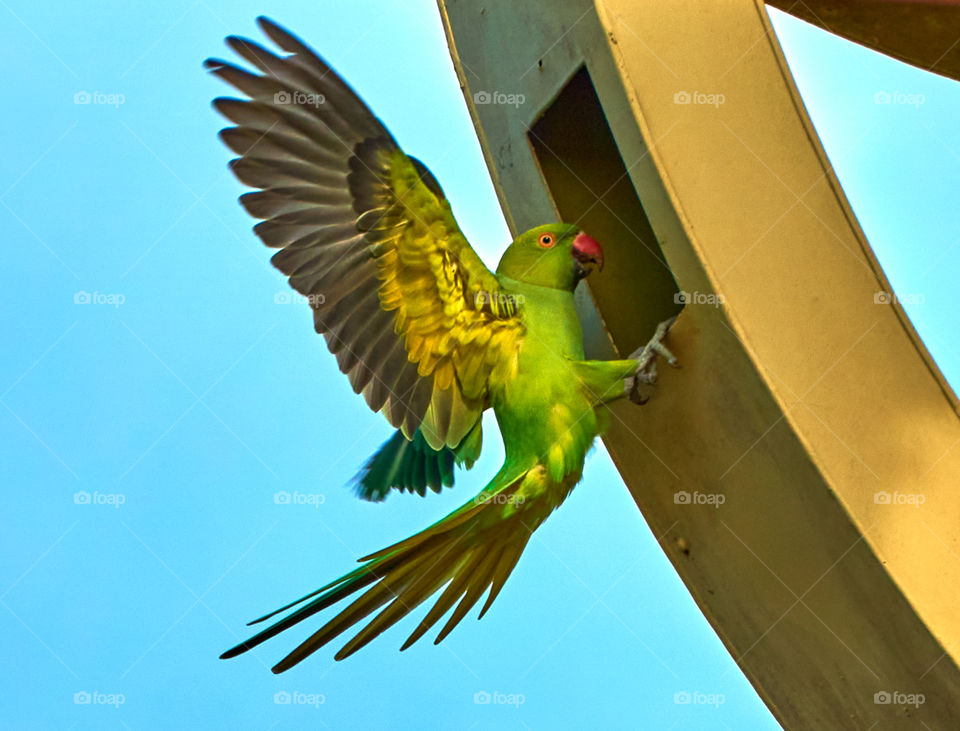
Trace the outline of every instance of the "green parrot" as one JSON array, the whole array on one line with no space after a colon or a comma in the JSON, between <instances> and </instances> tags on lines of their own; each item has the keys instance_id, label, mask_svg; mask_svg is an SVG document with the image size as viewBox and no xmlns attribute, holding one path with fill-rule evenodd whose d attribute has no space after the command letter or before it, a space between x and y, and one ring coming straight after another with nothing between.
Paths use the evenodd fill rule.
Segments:
<instances>
[{"instance_id":1,"label":"green parrot","mask_svg":"<svg viewBox=\"0 0 960 731\"><path fill-rule=\"evenodd\" d=\"M253 230L267 246L279 249L271 261L310 302L315 324L355 391L398 430L363 467L356 484L360 497L382 501L391 489L424 492L452 485L455 466L470 467L481 451L481 416L488 407L494 410L505 448L505 463L478 495L427 529L361 559L361 566L252 624L303 605L221 656L232 658L363 589L363 593L272 668L275 673L287 670L372 613L379 611L335 656L337 661L351 655L442 589L438 599L401 648L408 648L457 604L435 641L440 643L487 591L481 618L501 590L534 531L561 504L581 478L585 456L608 420L604 405L654 380L657 352L674 365L675 360L661 342L670 325L663 322L649 343L626 360L585 360L573 293L578 281L604 264L601 246L573 224L549 223L520 234L509 246L492 274L467 242L436 179L420 161L404 153L389 132L347 84L303 42L268 19L258 19L263 32L285 53L279 54L244 38L229 37L226 43L256 71L211 58L204 66L248 98L217 98L213 106L234 125L220 132L223 141L238 157L229 164L240 181L258 190L241 195L240 202L259 222Z\"/></svg>"}]
</instances>

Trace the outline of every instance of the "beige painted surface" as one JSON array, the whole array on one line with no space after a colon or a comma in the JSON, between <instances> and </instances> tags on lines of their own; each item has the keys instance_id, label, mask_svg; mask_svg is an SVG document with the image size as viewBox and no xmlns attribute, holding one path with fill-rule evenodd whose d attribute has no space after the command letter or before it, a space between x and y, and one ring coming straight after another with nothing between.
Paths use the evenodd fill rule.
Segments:
<instances>
[{"instance_id":1,"label":"beige painted surface","mask_svg":"<svg viewBox=\"0 0 960 731\"><path fill-rule=\"evenodd\" d=\"M664 308L662 284L671 273L654 260L651 273L619 278L609 271L660 250L682 291L722 295L723 305L687 305L670 339L684 368L665 371L649 405L618 404L606 443L644 516L703 612L780 722L790 729L960 728L960 678L954 657L960 643L960 423L955 399L898 306L874 303L876 294L890 290L842 193L807 117L761 3L748 0L681 2L493 0L440 0L453 55L508 221L515 232L571 213L592 233L601 228L610 267L590 284L613 343L625 354L644 341ZM589 156L559 155L559 166L535 152L526 135L582 65L586 64L620 155L656 240L639 231L617 233L617 211L597 201L607 191L578 183L592 173ZM481 90L524 94L523 105L475 104L472 95ZM920 707L874 703L875 692L923 693ZM723 506L677 504L679 492L724 495ZM723 95L722 103L676 103L681 92ZM601 349L602 322L585 308L591 344ZM912 502L898 505L877 503L885 492Z\"/></svg>"}]
</instances>

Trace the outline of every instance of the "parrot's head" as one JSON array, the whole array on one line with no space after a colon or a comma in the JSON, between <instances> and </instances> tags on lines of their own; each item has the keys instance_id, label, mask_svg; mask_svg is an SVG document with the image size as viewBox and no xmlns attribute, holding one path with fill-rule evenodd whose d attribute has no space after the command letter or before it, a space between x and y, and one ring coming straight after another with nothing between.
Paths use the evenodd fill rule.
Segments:
<instances>
[{"instance_id":1,"label":"parrot's head","mask_svg":"<svg viewBox=\"0 0 960 731\"><path fill-rule=\"evenodd\" d=\"M527 231L516 238L503 254L497 269L497 273L525 283L573 291L579 281L590 273L594 268L603 269L603 253L599 243L583 232L575 225L557 223L540 226Z\"/></svg>"}]
</instances>

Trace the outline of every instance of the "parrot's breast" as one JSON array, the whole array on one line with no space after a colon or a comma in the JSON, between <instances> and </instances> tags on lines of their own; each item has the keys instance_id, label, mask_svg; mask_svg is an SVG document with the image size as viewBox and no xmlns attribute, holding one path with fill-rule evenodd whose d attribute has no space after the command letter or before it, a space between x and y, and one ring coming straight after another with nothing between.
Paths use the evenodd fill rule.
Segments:
<instances>
[{"instance_id":1,"label":"parrot's breast","mask_svg":"<svg viewBox=\"0 0 960 731\"><path fill-rule=\"evenodd\" d=\"M582 329L575 310L573 295L567 291L530 285L506 280L520 301L525 330L518 359L517 375L503 386L499 394L495 394L492 403L503 437L507 459L544 464L549 480L558 484L573 475L578 480L585 456L599 430L599 423L591 401L583 391L570 363L583 358Z\"/></svg>"}]
</instances>

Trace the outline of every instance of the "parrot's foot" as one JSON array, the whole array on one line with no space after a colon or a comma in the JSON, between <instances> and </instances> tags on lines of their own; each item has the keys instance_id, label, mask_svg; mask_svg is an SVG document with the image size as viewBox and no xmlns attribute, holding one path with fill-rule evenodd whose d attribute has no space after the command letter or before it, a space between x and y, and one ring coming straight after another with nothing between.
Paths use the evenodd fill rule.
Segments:
<instances>
[{"instance_id":1,"label":"parrot's foot","mask_svg":"<svg viewBox=\"0 0 960 731\"><path fill-rule=\"evenodd\" d=\"M637 367L633 375L624 381L625 392L630 400L639 404L644 404L650 398L640 393L640 384L652 385L657 381L656 363L658 354L664 357L669 365L676 368L680 367L676 358L666 347L662 341L677 318L673 317L658 324L653 336L647 344L630 355L629 358L636 361Z\"/></svg>"}]
</instances>

